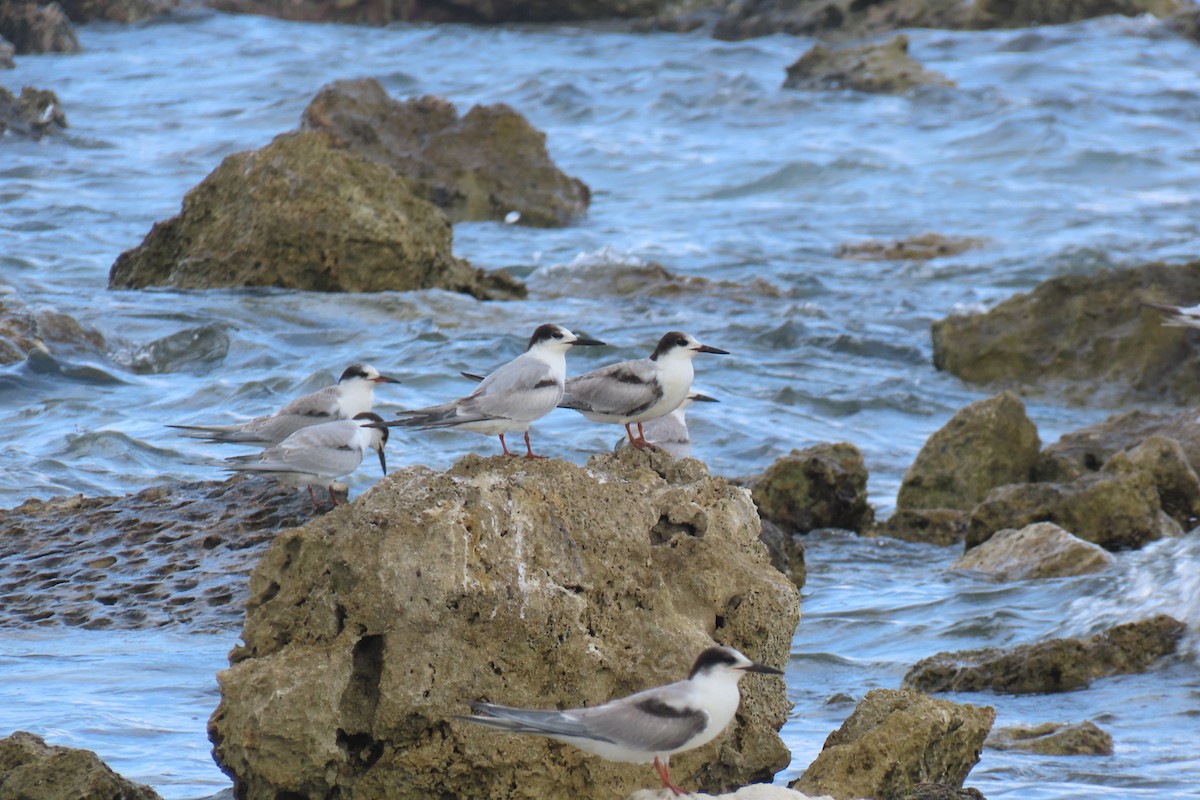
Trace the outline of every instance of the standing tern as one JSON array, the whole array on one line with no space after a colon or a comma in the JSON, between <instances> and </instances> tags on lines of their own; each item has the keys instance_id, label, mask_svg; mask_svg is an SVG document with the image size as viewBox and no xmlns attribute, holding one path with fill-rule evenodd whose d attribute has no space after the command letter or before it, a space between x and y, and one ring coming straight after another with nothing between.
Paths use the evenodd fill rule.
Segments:
<instances>
[{"instance_id":1,"label":"standing tern","mask_svg":"<svg viewBox=\"0 0 1200 800\"><path fill-rule=\"evenodd\" d=\"M382 375L372 365L354 364L345 369L337 383L295 399L273 414L255 418L244 423L227 425L171 425L167 427L183 430L185 436L204 439L211 442L254 445L271 447L279 444L290 435L303 428L331 421L353 419L356 415L372 410L374 387L380 383L400 383L395 379Z\"/></svg>"},{"instance_id":2,"label":"standing tern","mask_svg":"<svg viewBox=\"0 0 1200 800\"><path fill-rule=\"evenodd\" d=\"M724 350L702 344L691 335L680 332L669 332L661 338L655 350L648 358L618 363L567 380L561 406L581 412L590 421L624 425L629 443L638 448L653 446L645 438L643 423L667 415L679 407L689 394L694 375L692 361L698 353L729 354ZM633 435L630 424L637 424L638 436Z\"/></svg>"},{"instance_id":3,"label":"standing tern","mask_svg":"<svg viewBox=\"0 0 1200 800\"><path fill-rule=\"evenodd\" d=\"M336 479L350 474L360 466L368 449L376 450L384 476L386 472L384 447L388 439L388 429L373 426L384 421L374 412L363 412L348 420L339 420L303 427L278 444L259 453L227 458L228 471L264 474L288 485L307 486L314 505L318 503L312 489L314 485L327 487L333 506L338 505L332 486Z\"/></svg>"},{"instance_id":4,"label":"standing tern","mask_svg":"<svg viewBox=\"0 0 1200 800\"><path fill-rule=\"evenodd\" d=\"M701 746L718 736L731 722L741 701L738 682L745 673L783 674L781 670L754 662L732 647L718 646L702 651L686 680L652 688L598 706L564 710L525 710L482 702L468 703L479 716L460 715L456 718L503 731L539 735L561 741L608 760L626 763L652 763L664 787L679 795L686 793L670 781L669 756Z\"/></svg>"},{"instance_id":5,"label":"standing tern","mask_svg":"<svg viewBox=\"0 0 1200 800\"><path fill-rule=\"evenodd\" d=\"M678 408L666 415L646 422L644 426L644 436L649 443L667 452L677 459L692 457L692 447L685 415L686 409L694 402L719 402L716 398L692 390ZM627 446L628 440L624 437L617 443L617 448Z\"/></svg>"},{"instance_id":6,"label":"standing tern","mask_svg":"<svg viewBox=\"0 0 1200 800\"><path fill-rule=\"evenodd\" d=\"M1162 312L1164 318L1163 325L1170 327L1193 327L1200 328L1200 305L1184 307L1146 302L1142 302L1143 306Z\"/></svg>"},{"instance_id":7,"label":"standing tern","mask_svg":"<svg viewBox=\"0 0 1200 800\"><path fill-rule=\"evenodd\" d=\"M524 353L490 373L471 394L448 403L400 413L405 418L381 423L385 426L412 427L422 429L457 428L490 435L498 435L505 455L517 455L507 450L505 433L523 432L529 458L541 458L532 452L528 430L531 423L552 411L563 397L566 366L566 352L573 346L597 346L606 344L598 340L583 338L556 324L543 324L535 330Z\"/></svg>"}]
</instances>

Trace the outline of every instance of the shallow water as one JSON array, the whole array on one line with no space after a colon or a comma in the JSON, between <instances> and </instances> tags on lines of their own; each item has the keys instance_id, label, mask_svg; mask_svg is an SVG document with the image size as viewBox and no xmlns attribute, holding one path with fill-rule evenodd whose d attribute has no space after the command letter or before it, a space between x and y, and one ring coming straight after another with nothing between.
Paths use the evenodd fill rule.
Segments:
<instances>
[{"instance_id":1,"label":"shallow water","mask_svg":"<svg viewBox=\"0 0 1200 800\"><path fill-rule=\"evenodd\" d=\"M368 361L405 382L377 393L383 412L438 401L467 391L458 370L485 371L518 352L533 326L551 319L615 345L572 356L571 372L646 353L665 330L685 329L734 355L697 359L697 386L723 400L690 413L697 454L723 475L754 473L793 447L844 439L865 451L872 501L887 515L903 473L924 440L961 406L988 394L932 369L928 323L953 311L983 307L1059 273L1088 273L1113 265L1193 258L1200 219L1200 101L1195 45L1166 33L1155 20L1114 18L1033 30L973 33L911 31L911 53L959 84L898 97L783 91L783 71L811 42L786 36L726 44L695 35L634 35L566 27L396 26L382 29L297 24L199 13L144 26L84 26L82 55L25 57L0 82L55 89L72 124L65 136L41 142L0 140L0 292L67 312L105 332L111 356L65 364L35 360L0 371L0 507L61 493L122 493L165 480L216 477L204 445L172 436L164 423L221 422L257 414L331 380L348 362ZM557 164L594 190L590 215L569 229L537 230L486 222L456 225L454 251L480 267L509 267L532 287L527 302L485 303L442 292L337 296L276 291L109 292L107 270L229 153L257 147L296 125L304 105L329 80L374 75L394 97L440 94L460 107L505 101L543 130ZM1192 537L1123 557L1120 576L998 588L944 573L948 549L817 536L789 681L797 709L784 733L795 755L789 778L805 767L851 706L822 704L833 693L896 685L908 665L938 650L1089 632L1142 613L1174 593L1193 598L1173 612L1197 626L1197 574L1165 575L1165 565L1196 560ZM215 702L212 677L233 637L50 630L0 634L0 732L23 727L96 750L116 768L174 799L208 794L227 784L208 758L203 723ZM1050 698L957 697L1001 705L1000 724L1094 717L1118 739L1112 758L1058 760L988 751L969 781L990 797L1188 796L1200 782L1193 725L1200 702L1193 659L1147 676L1100 681L1094 689ZM929 232L987 238L983 248L931 262L855 262L833 257L838 244ZM535 448L577 462L618 438L618 432L558 411L534 427ZM468 451L494 452L496 442L468 433L395 436L388 463L444 466ZM735 283L682 293L618 294L614 277L650 260L682 275ZM1110 413L1033 399L1028 406L1045 442ZM199 329L193 346L147 348L156 339ZM366 467L352 481L357 492L376 478Z\"/></svg>"}]
</instances>

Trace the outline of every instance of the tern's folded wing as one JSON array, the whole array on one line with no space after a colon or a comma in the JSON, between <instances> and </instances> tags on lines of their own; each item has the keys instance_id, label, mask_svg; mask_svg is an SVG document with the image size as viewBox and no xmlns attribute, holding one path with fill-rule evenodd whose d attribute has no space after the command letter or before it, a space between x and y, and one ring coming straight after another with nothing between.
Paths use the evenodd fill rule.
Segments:
<instances>
[{"instance_id":1,"label":"tern's folded wing","mask_svg":"<svg viewBox=\"0 0 1200 800\"><path fill-rule=\"evenodd\" d=\"M705 728L709 718L708 712L683 705L676 705L650 693L642 693L622 700L577 711L591 736L609 740L624 746L651 752L671 751L683 746Z\"/></svg>"},{"instance_id":2,"label":"tern's folded wing","mask_svg":"<svg viewBox=\"0 0 1200 800\"><path fill-rule=\"evenodd\" d=\"M578 410L622 416L636 415L647 409L662 397L662 389L657 379L658 373L656 365L646 359L613 365L572 378L567 381L562 406Z\"/></svg>"}]
</instances>

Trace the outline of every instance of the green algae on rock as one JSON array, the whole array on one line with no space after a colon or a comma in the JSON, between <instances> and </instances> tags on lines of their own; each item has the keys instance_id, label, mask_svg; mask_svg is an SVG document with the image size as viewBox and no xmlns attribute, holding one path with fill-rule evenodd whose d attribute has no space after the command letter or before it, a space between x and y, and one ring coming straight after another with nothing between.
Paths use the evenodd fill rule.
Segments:
<instances>
[{"instance_id":1,"label":"green algae on rock","mask_svg":"<svg viewBox=\"0 0 1200 800\"><path fill-rule=\"evenodd\" d=\"M0 740L0 797L27 800L150 800L162 800L150 786L134 783L115 773L94 752L76 748L48 745L42 737L23 731L17 731Z\"/></svg>"}]
</instances>

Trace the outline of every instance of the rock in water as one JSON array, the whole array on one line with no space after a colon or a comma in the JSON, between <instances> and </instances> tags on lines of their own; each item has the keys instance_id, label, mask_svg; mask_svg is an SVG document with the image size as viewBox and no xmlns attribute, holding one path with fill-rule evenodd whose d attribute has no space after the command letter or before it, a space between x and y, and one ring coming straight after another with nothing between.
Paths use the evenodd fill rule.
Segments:
<instances>
[{"instance_id":1,"label":"rock in water","mask_svg":"<svg viewBox=\"0 0 1200 800\"><path fill-rule=\"evenodd\" d=\"M219 675L222 699L208 726L216 760L235 781L241 799L348 796L361 800L414 797L622 797L657 780L648 766L612 763L540 737L502 735L451 720L477 699L525 707L552 708L593 704L685 676L696 653L716 640L737 647L759 661L785 663L799 612L798 591L767 561L750 493L709 475L699 462L628 449L592 458L585 469L561 461L466 457L442 475L419 467L394 472L345 509L278 536L254 572L242 644L230 652L231 667ZM768 779L791 758L777 733L790 707L781 681L744 681L739 721L715 742L672 758L672 778L684 786L710 791Z\"/></svg>"},{"instance_id":2,"label":"rock in water","mask_svg":"<svg viewBox=\"0 0 1200 800\"><path fill-rule=\"evenodd\" d=\"M867 501L867 472L862 454L852 443L823 443L801 450L792 450L789 455L778 459L760 476L749 483L752 494L762 516L789 532L804 533L820 528L836 528L861 532L873 523L874 511Z\"/></svg>"},{"instance_id":3,"label":"rock in water","mask_svg":"<svg viewBox=\"0 0 1200 800\"><path fill-rule=\"evenodd\" d=\"M21 730L0 741L0 797L24 800L161 800L160 796L148 786L134 783L116 774L91 751L47 745L41 737Z\"/></svg>"},{"instance_id":4,"label":"rock in water","mask_svg":"<svg viewBox=\"0 0 1200 800\"><path fill-rule=\"evenodd\" d=\"M835 49L820 44L815 45L788 68L784 88L806 90L835 90L846 89L871 93L900 94L921 85L954 86L954 82L935 72L926 69L908 55L908 38L903 35L897 35L887 42L863 44Z\"/></svg>"},{"instance_id":5,"label":"rock in water","mask_svg":"<svg viewBox=\"0 0 1200 800\"><path fill-rule=\"evenodd\" d=\"M1032 727L1017 726L1002 728L994 732L985 743L987 747L1000 750L1019 750L1042 755L1113 755L1113 737L1089 720L1079 724L1047 723Z\"/></svg>"},{"instance_id":6,"label":"rock in water","mask_svg":"<svg viewBox=\"0 0 1200 800\"><path fill-rule=\"evenodd\" d=\"M955 569L974 570L999 581L1062 577L1095 573L1110 568L1115 558L1101 547L1078 538L1051 522L1038 522L1019 529L1007 529L998 532L981 545L968 551L951 566Z\"/></svg>"}]
</instances>

